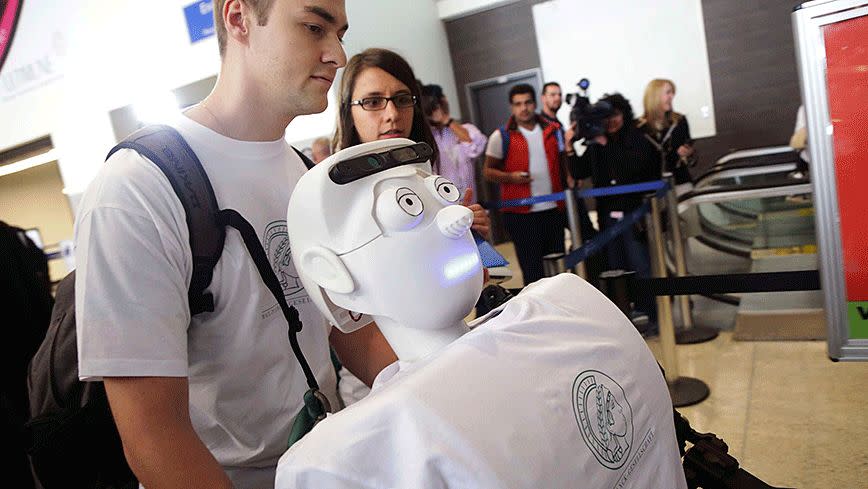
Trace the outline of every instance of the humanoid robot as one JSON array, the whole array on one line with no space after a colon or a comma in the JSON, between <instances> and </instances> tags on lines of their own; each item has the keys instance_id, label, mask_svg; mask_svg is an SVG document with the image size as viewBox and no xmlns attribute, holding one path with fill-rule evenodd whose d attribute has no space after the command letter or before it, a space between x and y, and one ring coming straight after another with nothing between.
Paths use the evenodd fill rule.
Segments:
<instances>
[{"instance_id":1,"label":"humanoid robot","mask_svg":"<svg viewBox=\"0 0 868 489\"><path fill-rule=\"evenodd\" d=\"M468 325L464 322L483 288L482 266L470 231L472 212L459 205L460 194L451 182L431 173L428 145L397 138L364 144L336 153L308 172L299 182L289 203L287 223L293 257L301 280L313 300L330 321L346 333L368 323L353 320L360 312L372 316L400 360L379 373L369 397L323 420L279 459L275 488L553 488L568 487L633 488L686 488L677 442L668 391L656 361L629 320L599 291L572 273L536 281L506 303Z\"/></svg>"}]
</instances>

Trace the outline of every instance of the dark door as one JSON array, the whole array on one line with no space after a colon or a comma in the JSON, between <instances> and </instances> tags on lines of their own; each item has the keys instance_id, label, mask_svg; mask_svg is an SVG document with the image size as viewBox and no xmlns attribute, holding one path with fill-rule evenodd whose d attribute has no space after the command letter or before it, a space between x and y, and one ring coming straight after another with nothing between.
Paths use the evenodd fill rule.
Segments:
<instances>
[{"instance_id":1,"label":"dark door","mask_svg":"<svg viewBox=\"0 0 868 489\"><path fill-rule=\"evenodd\" d=\"M471 117L474 123L484 134L489 135L500 126L504 124L511 114L508 97L509 90L516 85L524 83L529 84L534 87L535 93L539 94L541 83L540 73L538 69L533 69L479 82L474 82L467 85L467 91L472 112Z\"/></svg>"}]
</instances>

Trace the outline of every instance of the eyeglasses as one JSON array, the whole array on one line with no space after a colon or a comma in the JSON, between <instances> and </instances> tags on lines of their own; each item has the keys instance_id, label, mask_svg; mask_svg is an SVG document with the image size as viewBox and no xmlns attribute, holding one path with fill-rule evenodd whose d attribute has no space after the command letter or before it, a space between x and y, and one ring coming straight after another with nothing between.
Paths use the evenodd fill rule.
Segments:
<instances>
[{"instance_id":1,"label":"eyeglasses","mask_svg":"<svg viewBox=\"0 0 868 489\"><path fill-rule=\"evenodd\" d=\"M390 97L381 97L383 96L368 97L350 102L350 105L360 105L364 111L377 111L385 109L389 101L392 101L397 108L403 108L412 107L416 102L416 96L409 94L400 94Z\"/></svg>"}]
</instances>

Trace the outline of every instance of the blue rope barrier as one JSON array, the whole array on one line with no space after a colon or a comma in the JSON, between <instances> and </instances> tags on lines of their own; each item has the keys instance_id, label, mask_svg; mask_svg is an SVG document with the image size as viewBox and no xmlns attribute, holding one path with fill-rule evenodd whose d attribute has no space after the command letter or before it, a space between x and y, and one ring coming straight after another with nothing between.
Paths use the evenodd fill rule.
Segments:
<instances>
[{"instance_id":1,"label":"blue rope barrier","mask_svg":"<svg viewBox=\"0 0 868 489\"><path fill-rule=\"evenodd\" d=\"M527 206L539 203L565 200L565 192L558 192L542 196L536 196L518 199L514 199L503 201L486 203L485 207L491 209Z\"/></svg>"},{"instance_id":2,"label":"blue rope barrier","mask_svg":"<svg viewBox=\"0 0 868 489\"><path fill-rule=\"evenodd\" d=\"M590 189L576 192L576 196L581 198L586 197L597 197L618 195L643 192L658 191L669 187L665 181L660 180L647 182ZM497 209L526 206L545 202L560 201L565 199L565 192L558 192L552 194L495 202L491 202L485 203L485 207L489 209Z\"/></svg>"},{"instance_id":3,"label":"blue rope barrier","mask_svg":"<svg viewBox=\"0 0 868 489\"><path fill-rule=\"evenodd\" d=\"M597 188L590 189L577 192L577 197L594 197L620 195L622 194L643 192L658 191L669 187L666 181L660 180L640 183Z\"/></svg>"},{"instance_id":4,"label":"blue rope barrier","mask_svg":"<svg viewBox=\"0 0 868 489\"><path fill-rule=\"evenodd\" d=\"M596 237L586 242L579 248L571 252L564 258L565 266L567 269L571 269L584 260L602 250L602 248L621 234L631 229L632 225L650 211L650 204L646 202L626 215L620 220L612 226L600 231ZM668 188L667 182L660 182L664 184L656 192L654 198L659 198L665 195Z\"/></svg>"},{"instance_id":5,"label":"blue rope barrier","mask_svg":"<svg viewBox=\"0 0 868 489\"><path fill-rule=\"evenodd\" d=\"M579 248L569 253L564 259L566 268L571 269L581 262L602 250L606 245L628 229L632 228L632 225L650 211L650 207L647 202L626 215L615 224L599 232L596 237L586 242Z\"/></svg>"}]
</instances>

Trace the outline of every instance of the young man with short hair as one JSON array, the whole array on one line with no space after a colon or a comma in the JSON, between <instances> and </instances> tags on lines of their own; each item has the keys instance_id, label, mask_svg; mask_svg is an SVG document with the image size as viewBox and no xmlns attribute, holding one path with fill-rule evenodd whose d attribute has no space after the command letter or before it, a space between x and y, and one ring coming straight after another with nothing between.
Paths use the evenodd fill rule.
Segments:
<instances>
[{"instance_id":1,"label":"young man with short hair","mask_svg":"<svg viewBox=\"0 0 868 489\"><path fill-rule=\"evenodd\" d=\"M512 114L506 124L492 133L487 146L484 173L485 178L501 184L501 200L508 200L545 195L562 191L564 187L564 179L567 173L564 167L564 144L563 133L559 125L549 123L537 115L534 87L526 84L518 84L509 91L509 100ZM513 241L526 286L543 277L543 257L548 254L564 251L564 230L566 222L562 203L544 202L531 205L503 209L504 224Z\"/></svg>"},{"instance_id":2,"label":"young man with short hair","mask_svg":"<svg viewBox=\"0 0 868 489\"><path fill-rule=\"evenodd\" d=\"M558 125L563 136L565 146L564 150L567 157L570 158L575 156L573 139L575 135L574 124L566 129L557 116L557 112L562 107L563 101L561 86L556 82L552 81L544 84L541 91L542 109L539 114L540 118L552 124ZM577 198L577 209L582 240L586 241L596 236L597 231L590 220L584 199ZM595 276L602 270L598 270L599 266L598 259L593 258L588 262L591 281L595 280ZM582 183L576 181L568 171L565 177L567 187L572 188Z\"/></svg>"},{"instance_id":3,"label":"young man with short hair","mask_svg":"<svg viewBox=\"0 0 868 489\"><path fill-rule=\"evenodd\" d=\"M557 111L562 107L562 91L560 85L556 82L548 82L543 85L541 92L542 109L539 116L551 123L555 123L563 127L563 125L557 117Z\"/></svg>"},{"instance_id":4,"label":"young man with short hair","mask_svg":"<svg viewBox=\"0 0 868 489\"><path fill-rule=\"evenodd\" d=\"M76 227L77 250L76 305L81 379L103 380L129 465L146 488L272 488L276 463L286 449L293 419L303 405L306 381L287 340L288 326L276 302L260 276L237 231L227 228L225 245L208 290L214 295L215 311L190 317L187 293L193 270L185 211L167 179L153 163L136 152L125 148L113 154L83 197ZM296 116L324 111L336 71L347 63L341 40L348 27L343 0L214 0L215 24L222 59L219 77L212 93L173 124L200 159L213 186L219 208L236 210L252 224L280 282L287 302L297 308L304 326L297 337L324 394L334 392L334 370L328 352L329 328L301 285L290 258L285 213L290 194L306 167L284 139L285 128ZM364 336L334 342L343 363L364 380L371 381L381 367L394 360L394 354L363 345ZM384 353L379 365L370 359Z\"/></svg>"}]
</instances>

